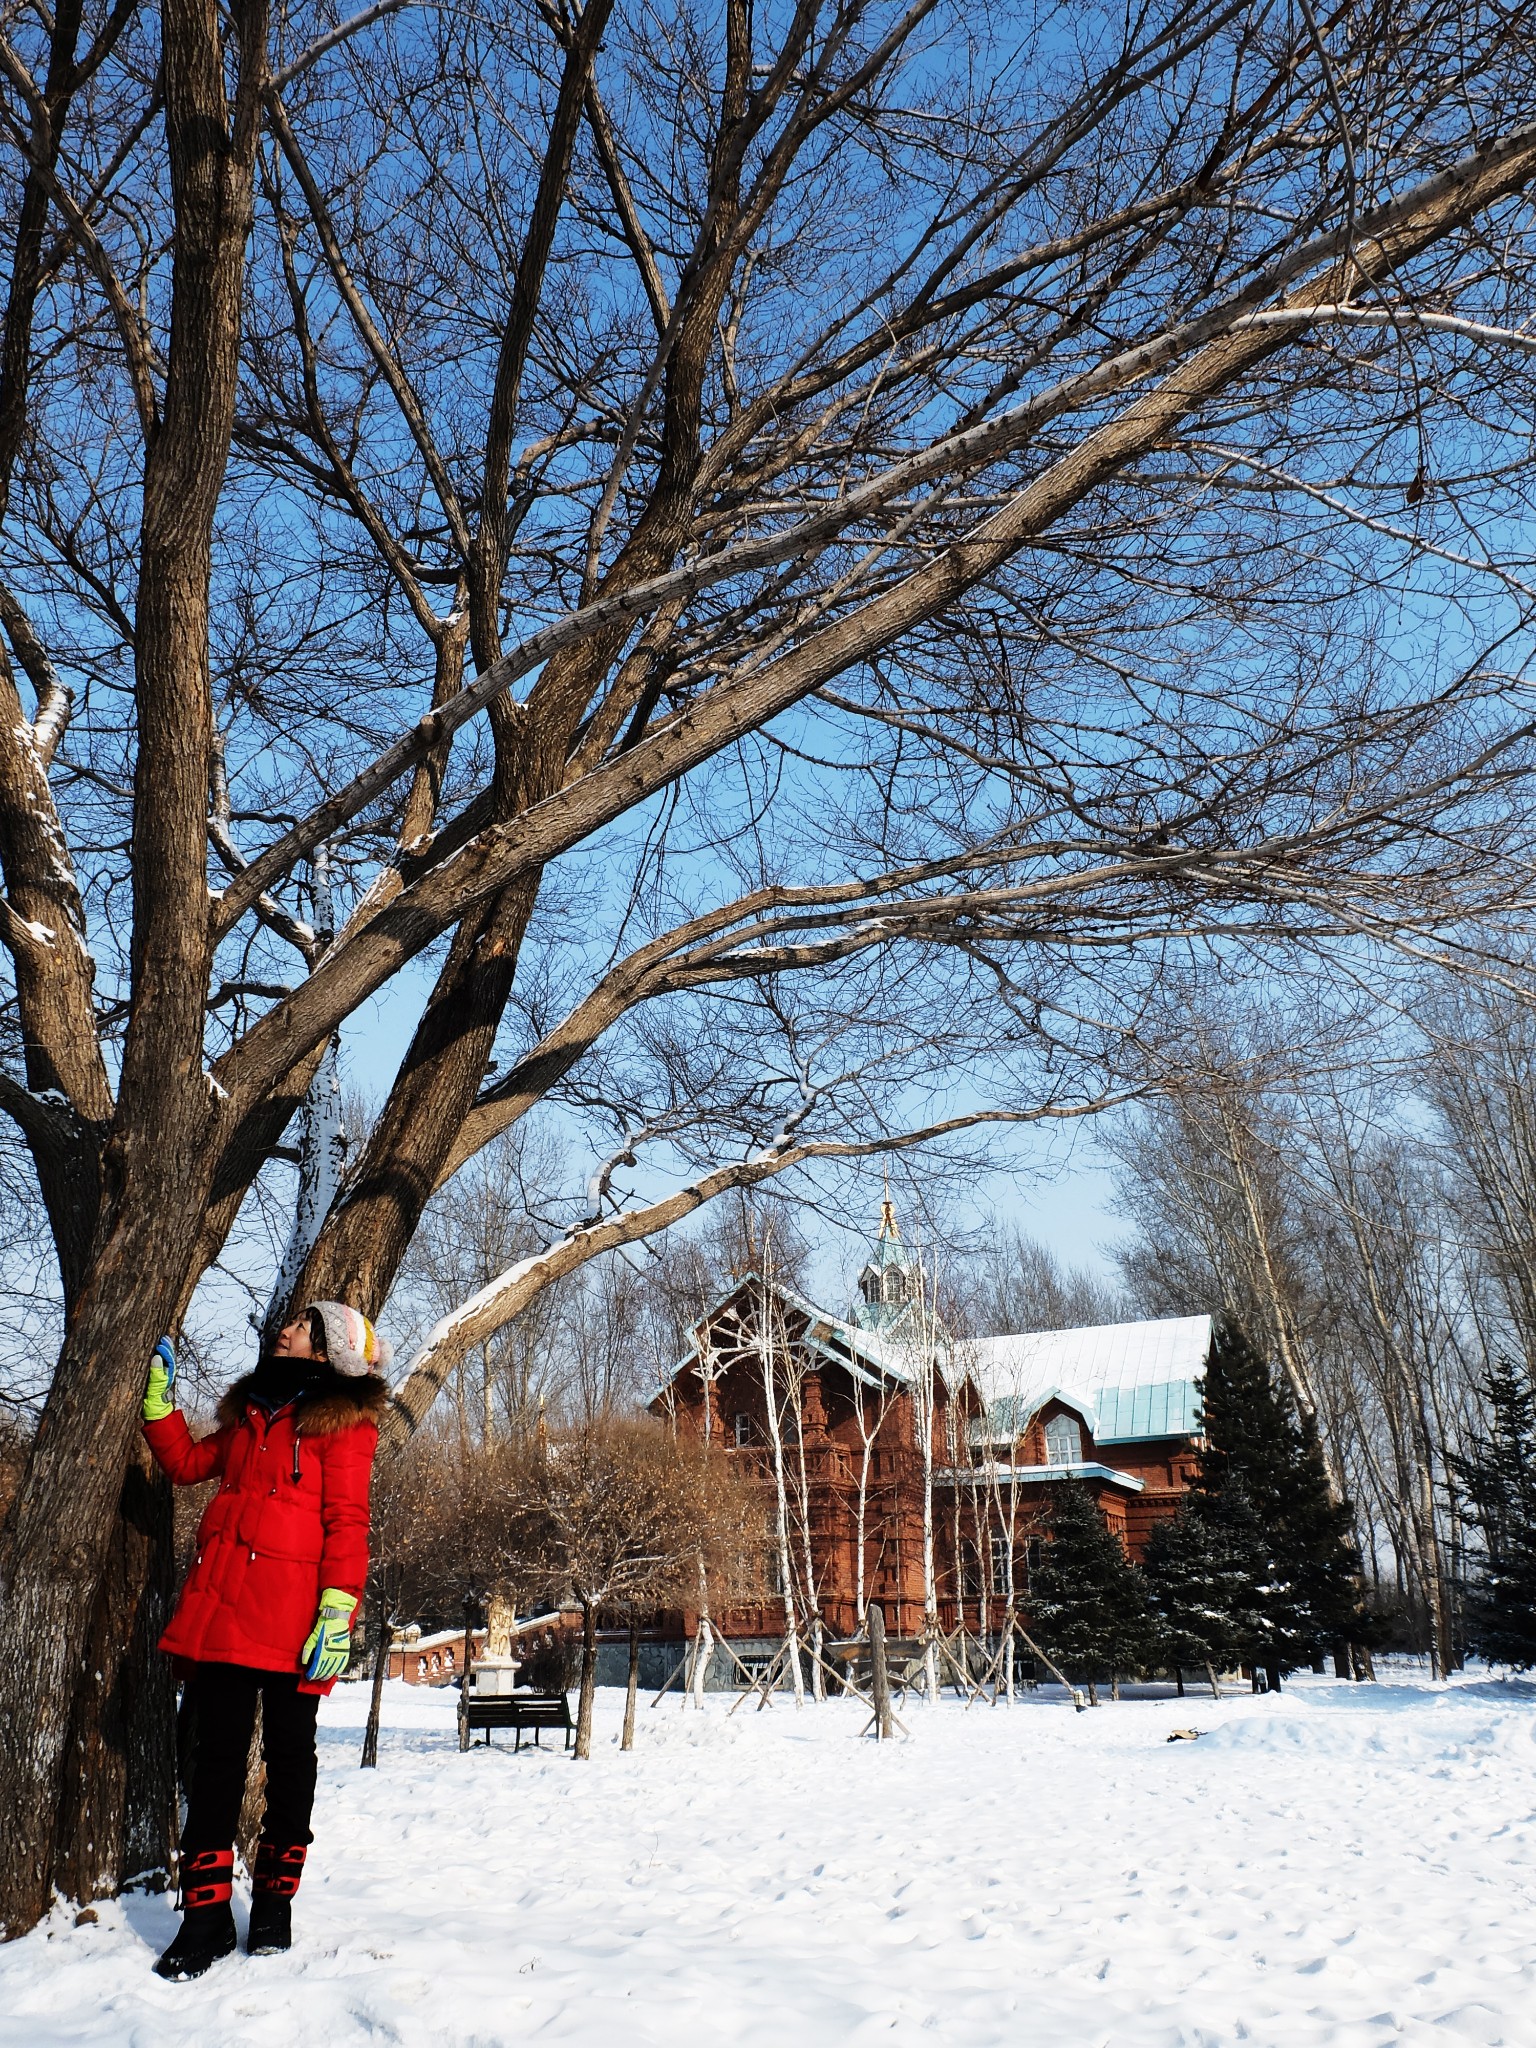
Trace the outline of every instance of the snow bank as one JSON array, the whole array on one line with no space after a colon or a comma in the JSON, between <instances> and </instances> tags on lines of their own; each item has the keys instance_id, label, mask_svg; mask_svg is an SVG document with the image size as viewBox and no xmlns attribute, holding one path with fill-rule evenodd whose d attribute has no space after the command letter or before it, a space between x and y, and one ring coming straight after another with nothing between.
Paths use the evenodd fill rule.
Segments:
<instances>
[{"instance_id":1,"label":"snow bank","mask_svg":"<svg viewBox=\"0 0 1536 2048\"><path fill-rule=\"evenodd\" d=\"M554 1751L456 1750L452 1695L390 1684L378 1772L356 1770L363 1689L343 1688L324 1707L317 1839L296 1908L298 1946L289 1958L230 1958L197 1985L163 1985L148 1967L176 1924L168 1899L138 1897L102 1906L100 1924L76 1929L68 1912L0 1954L0 2042L204 2048L398 2043L470 2048L529 2041L599 2048L830 2048L830 2044L1157 2048L1231 2044L1536 2043L1536 1687L1481 1682L1353 1687L1303 1680L1278 1698L1132 1700L1078 1716L1044 1697L1010 1708L904 1705L913 1740L881 1748L858 1739L864 1713L852 1702L736 1713L714 1696L703 1711L642 1707L639 1748L617 1752L618 1695L600 1693L597 1756L581 1767ZM1180 1725L1205 1730L1200 1743L1167 1743Z\"/></svg>"}]
</instances>

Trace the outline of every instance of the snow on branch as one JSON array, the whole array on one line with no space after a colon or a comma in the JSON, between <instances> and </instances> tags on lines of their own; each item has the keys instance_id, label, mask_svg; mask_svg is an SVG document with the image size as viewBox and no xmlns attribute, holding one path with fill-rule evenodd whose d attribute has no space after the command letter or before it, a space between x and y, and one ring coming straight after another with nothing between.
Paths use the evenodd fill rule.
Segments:
<instances>
[{"instance_id":1,"label":"snow on branch","mask_svg":"<svg viewBox=\"0 0 1536 2048\"><path fill-rule=\"evenodd\" d=\"M386 1449L398 1450L423 1421L440 1389L463 1358L515 1319L546 1288L601 1254L661 1233L727 1191L755 1187L789 1169L817 1159L854 1159L914 1149L960 1132L990 1126L1071 1120L1121 1105L1143 1092L1132 1087L1079 1105L1017 1110L992 1109L963 1114L905 1132L864 1140L808 1140L797 1143L794 1139L822 1093L805 1081L798 1104L769 1143L744 1160L718 1166L661 1198L600 1220L588 1218L542 1250L516 1262L435 1324L408 1362L385 1427Z\"/></svg>"}]
</instances>

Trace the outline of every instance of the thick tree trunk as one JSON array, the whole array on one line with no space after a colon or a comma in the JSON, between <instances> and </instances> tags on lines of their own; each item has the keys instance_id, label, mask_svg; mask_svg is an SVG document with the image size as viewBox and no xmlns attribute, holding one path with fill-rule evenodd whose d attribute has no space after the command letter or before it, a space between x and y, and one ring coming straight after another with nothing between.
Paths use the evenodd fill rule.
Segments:
<instances>
[{"instance_id":1,"label":"thick tree trunk","mask_svg":"<svg viewBox=\"0 0 1536 2048\"><path fill-rule=\"evenodd\" d=\"M583 1599L583 1637L575 1749L577 1759L590 1758L592 1721L595 1687L596 1653L596 1607L590 1602Z\"/></svg>"},{"instance_id":2,"label":"thick tree trunk","mask_svg":"<svg viewBox=\"0 0 1536 2048\"><path fill-rule=\"evenodd\" d=\"M323 1224L294 1290L293 1301L342 1298L371 1315L378 1313L458 1133L483 1083L511 989L521 940L537 895L538 876L524 879L460 926L382 1113L342 1198Z\"/></svg>"},{"instance_id":3,"label":"thick tree trunk","mask_svg":"<svg viewBox=\"0 0 1536 2048\"><path fill-rule=\"evenodd\" d=\"M247 1756L246 1780L236 1830L236 1844L247 1873L253 1873L266 1801L266 1772L263 1751L263 1703L258 1695L250 1747Z\"/></svg>"},{"instance_id":4,"label":"thick tree trunk","mask_svg":"<svg viewBox=\"0 0 1536 2048\"><path fill-rule=\"evenodd\" d=\"M101 1257L69 1331L19 1497L9 1545L7 1594L0 1618L0 1672L4 1672L5 1710L0 1716L0 1881L0 1925L7 1938L26 1931L48 1908L67 1733L84 1670L90 1611L110 1551L125 1474L133 1459L143 1367L169 1308L152 1232L124 1230L112 1252Z\"/></svg>"},{"instance_id":5,"label":"thick tree trunk","mask_svg":"<svg viewBox=\"0 0 1536 2048\"><path fill-rule=\"evenodd\" d=\"M136 623L132 990L117 1107L103 1155L103 1212L19 1498L10 1545L0 1643L6 1698L0 1732L0 1924L8 1937L24 1932L48 1907L68 1727L85 1664L87 1624L105 1566L136 1424L135 1397L151 1347L177 1311L210 1186L221 1105L202 1068L209 948L206 852L209 729L208 612L212 526L227 459L238 373L239 312L268 24L262 0L244 0L232 10L230 51L213 0L167 0L161 12L165 123L176 223L167 360L158 420L148 423ZM232 109L226 93L226 61L238 45L238 82ZM157 400L147 383L138 402L152 416Z\"/></svg>"},{"instance_id":6,"label":"thick tree trunk","mask_svg":"<svg viewBox=\"0 0 1536 2048\"><path fill-rule=\"evenodd\" d=\"M176 1701L173 1669L156 1644L170 1612L173 1589L170 1488L141 1446L126 1475L104 1574L86 1633L85 1673L71 1707L52 1881L66 1897L82 1902L114 1893L133 1877L164 1885L176 1849Z\"/></svg>"}]
</instances>

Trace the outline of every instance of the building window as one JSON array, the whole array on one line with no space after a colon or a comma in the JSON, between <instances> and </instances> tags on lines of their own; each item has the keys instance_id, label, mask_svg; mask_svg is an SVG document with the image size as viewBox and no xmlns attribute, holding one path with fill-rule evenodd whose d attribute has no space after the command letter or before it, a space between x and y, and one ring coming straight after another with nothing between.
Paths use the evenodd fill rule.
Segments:
<instances>
[{"instance_id":1,"label":"building window","mask_svg":"<svg viewBox=\"0 0 1536 2048\"><path fill-rule=\"evenodd\" d=\"M1009 1571L1009 1546L1007 1536L995 1533L991 1536L991 1575L992 1591L995 1596L1006 1596L1008 1591Z\"/></svg>"},{"instance_id":2,"label":"building window","mask_svg":"<svg viewBox=\"0 0 1536 2048\"><path fill-rule=\"evenodd\" d=\"M734 1442L737 1448L749 1446L752 1438L752 1426L750 1414L738 1412L734 1417Z\"/></svg>"},{"instance_id":3,"label":"building window","mask_svg":"<svg viewBox=\"0 0 1536 2048\"><path fill-rule=\"evenodd\" d=\"M1032 1537L1027 1540L1026 1549L1026 1574L1033 1574L1040 1566L1042 1554L1042 1540L1037 1537Z\"/></svg>"},{"instance_id":4,"label":"building window","mask_svg":"<svg viewBox=\"0 0 1536 2048\"><path fill-rule=\"evenodd\" d=\"M1048 1465L1064 1466L1083 1462L1083 1449L1081 1427L1075 1418L1066 1414L1058 1414L1045 1425L1045 1436Z\"/></svg>"}]
</instances>

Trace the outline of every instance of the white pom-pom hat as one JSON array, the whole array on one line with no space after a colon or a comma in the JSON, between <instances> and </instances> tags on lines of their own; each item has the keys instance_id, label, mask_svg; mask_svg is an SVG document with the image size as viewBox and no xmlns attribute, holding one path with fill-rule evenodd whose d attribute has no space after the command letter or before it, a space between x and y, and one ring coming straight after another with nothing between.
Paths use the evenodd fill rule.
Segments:
<instances>
[{"instance_id":1,"label":"white pom-pom hat","mask_svg":"<svg viewBox=\"0 0 1536 2048\"><path fill-rule=\"evenodd\" d=\"M316 1301L307 1305L308 1311L319 1316L324 1327L328 1360L334 1370L346 1376L361 1376L387 1368L393 1356L392 1346L359 1311L343 1303L334 1301Z\"/></svg>"}]
</instances>

